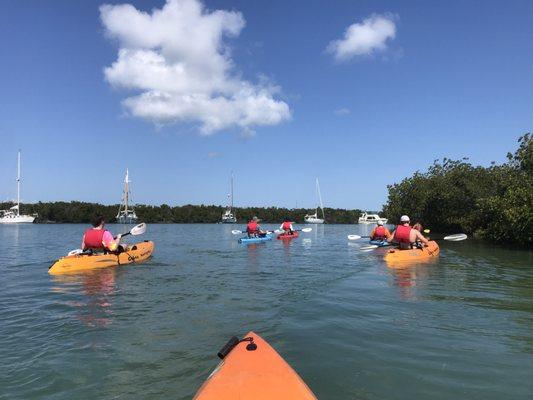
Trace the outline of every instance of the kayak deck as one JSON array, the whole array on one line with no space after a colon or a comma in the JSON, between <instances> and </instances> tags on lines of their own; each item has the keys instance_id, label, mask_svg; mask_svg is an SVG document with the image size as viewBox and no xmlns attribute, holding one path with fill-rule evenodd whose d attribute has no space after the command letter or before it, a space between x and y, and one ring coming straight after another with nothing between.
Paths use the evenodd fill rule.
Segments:
<instances>
[{"instance_id":1,"label":"kayak deck","mask_svg":"<svg viewBox=\"0 0 533 400\"><path fill-rule=\"evenodd\" d=\"M440 251L438 244L434 241L430 241L427 247L410 249L406 250L392 249L388 251L385 255L384 259L390 268L405 266L409 264L409 262L415 262L421 260L425 260L432 259L438 256Z\"/></svg>"},{"instance_id":2,"label":"kayak deck","mask_svg":"<svg viewBox=\"0 0 533 400\"><path fill-rule=\"evenodd\" d=\"M262 237L250 237L252 238L246 237L240 238L237 243L245 244L258 243L268 241L272 239L273 237L273 233L269 233Z\"/></svg>"},{"instance_id":3,"label":"kayak deck","mask_svg":"<svg viewBox=\"0 0 533 400\"><path fill-rule=\"evenodd\" d=\"M68 256L63 257L58 260L50 267L48 272L53 275L73 273L89 270L91 270L126 264L139 263L146 260L152 255L154 248L154 243L151 241L146 241L127 246L126 250L119 254L84 254Z\"/></svg>"},{"instance_id":4,"label":"kayak deck","mask_svg":"<svg viewBox=\"0 0 533 400\"><path fill-rule=\"evenodd\" d=\"M295 400L317 400L313 393L300 377L280 355L264 340L258 335L250 331L245 337L251 338L256 346L254 351L250 341L242 341L236 345L214 370L197 392L193 400L227 400L231 399L270 400L278 399Z\"/></svg>"},{"instance_id":5,"label":"kayak deck","mask_svg":"<svg viewBox=\"0 0 533 400\"><path fill-rule=\"evenodd\" d=\"M278 240L289 240L297 238L299 236L299 232L295 231L294 230L292 234L282 233L284 234L279 234L277 237Z\"/></svg>"}]
</instances>

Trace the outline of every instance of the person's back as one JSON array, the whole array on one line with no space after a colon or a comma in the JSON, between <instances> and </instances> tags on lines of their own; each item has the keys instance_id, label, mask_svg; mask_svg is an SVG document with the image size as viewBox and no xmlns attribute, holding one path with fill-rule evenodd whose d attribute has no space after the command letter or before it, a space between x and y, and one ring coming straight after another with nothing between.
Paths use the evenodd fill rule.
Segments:
<instances>
[{"instance_id":1,"label":"person's back","mask_svg":"<svg viewBox=\"0 0 533 400\"><path fill-rule=\"evenodd\" d=\"M107 251L116 252L119 248L120 234L115 241L112 234L107 230L105 228L105 221L103 217L97 215L92 223L93 227L86 230L84 233L82 241L82 250Z\"/></svg>"},{"instance_id":2,"label":"person's back","mask_svg":"<svg viewBox=\"0 0 533 400\"><path fill-rule=\"evenodd\" d=\"M260 228L258 222L259 221L257 217L253 217L252 220L249 221L247 225L247 229L246 230L249 237L253 237L257 236L260 232Z\"/></svg>"},{"instance_id":3,"label":"person's back","mask_svg":"<svg viewBox=\"0 0 533 400\"><path fill-rule=\"evenodd\" d=\"M387 240L390 238L391 234L388 229L384 226L382 221L378 221L378 225L373 229L370 235L370 239L373 240Z\"/></svg>"},{"instance_id":4,"label":"person's back","mask_svg":"<svg viewBox=\"0 0 533 400\"><path fill-rule=\"evenodd\" d=\"M292 223L289 219L285 219L281 226L280 225L280 230L282 230L287 234L292 234L294 230L292 224Z\"/></svg>"},{"instance_id":5,"label":"person's back","mask_svg":"<svg viewBox=\"0 0 533 400\"><path fill-rule=\"evenodd\" d=\"M403 215L400 220L400 225L397 225L395 230L392 236L392 240L388 241L393 241L397 243L400 249L411 249L418 240L426 245L430 242L425 238L422 235L418 230L414 229L409 225L410 221L409 216Z\"/></svg>"}]
</instances>

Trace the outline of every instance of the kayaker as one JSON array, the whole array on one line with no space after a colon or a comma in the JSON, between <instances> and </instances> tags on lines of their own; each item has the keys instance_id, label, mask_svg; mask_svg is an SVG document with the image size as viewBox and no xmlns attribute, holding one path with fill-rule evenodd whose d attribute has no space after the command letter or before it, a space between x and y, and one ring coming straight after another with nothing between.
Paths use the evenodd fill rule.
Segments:
<instances>
[{"instance_id":1,"label":"kayaker","mask_svg":"<svg viewBox=\"0 0 533 400\"><path fill-rule=\"evenodd\" d=\"M412 228L410 225L410 220L407 215L403 215L400 219L400 224L396 226L396 229L388 240L390 242L394 241L394 242L398 243L400 249L411 249L416 243L418 241L422 242L424 245L428 245L429 241L417 230Z\"/></svg>"},{"instance_id":2,"label":"kayaker","mask_svg":"<svg viewBox=\"0 0 533 400\"><path fill-rule=\"evenodd\" d=\"M119 246L121 235L117 235L116 240L109 231L105 229L105 219L101 216L96 216L92 222L93 227L86 230L83 236L82 245L82 250L108 251L113 252L119 251L121 247Z\"/></svg>"},{"instance_id":3,"label":"kayaker","mask_svg":"<svg viewBox=\"0 0 533 400\"><path fill-rule=\"evenodd\" d=\"M248 222L246 231L248 235L248 237L262 237L266 235L266 232L262 230L261 229L258 223L260 220L255 216Z\"/></svg>"},{"instance_id":4,"label":"kayaker","mask_svg":"<svg viewBox=\"0 0 533 400\"><path fill-rule=\"evenodd\" d=\"M284 234L289 235L293 235L294 231L291 220L287 218L285 218L283 223L282 224L279 229L284 231Z\"/></svg>"},{"instance_id":5,"label":"kayaker","mask_svg":"<svg viewBox=\"0 0 533 400\"><path fill-rule=\"evenodd\" d=\"M388 240L391 236L391 234L389 230L384 226L383 221L379 220L378 219L377 225L372 231L370 234L370 240L375 240L379 241Z\"/></svg>"}]
</instances>

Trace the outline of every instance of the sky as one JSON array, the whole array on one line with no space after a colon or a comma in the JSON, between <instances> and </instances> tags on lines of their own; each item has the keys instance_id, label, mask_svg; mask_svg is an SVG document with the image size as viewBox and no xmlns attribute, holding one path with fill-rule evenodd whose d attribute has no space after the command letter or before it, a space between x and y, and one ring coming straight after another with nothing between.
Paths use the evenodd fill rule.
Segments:
<instances>
[{"instance_id":1,"label":"sky","mask_svg":"<svg viewBox=\"0 0 533 400\"><path fill-rule=\"evenodd\" d=\"M73 200L114 204L120 201L125 168L129 168L134 202L146 204L225 204L232 170L235 177L235 206L315 207L315 180L318 176L325 206L377 210L387 201L387 186L425 169L436 159L467 157L475 165L505 162L507 152L515 150L519 136L533 129L533 1L470 1L466 2L390 1L268 1L170 0L118 2L60 0L51 2L6 0L0 4L0 200L16 198L16 150L22 149L22 198L23 202Z\"/></svg>"}]
</instances>

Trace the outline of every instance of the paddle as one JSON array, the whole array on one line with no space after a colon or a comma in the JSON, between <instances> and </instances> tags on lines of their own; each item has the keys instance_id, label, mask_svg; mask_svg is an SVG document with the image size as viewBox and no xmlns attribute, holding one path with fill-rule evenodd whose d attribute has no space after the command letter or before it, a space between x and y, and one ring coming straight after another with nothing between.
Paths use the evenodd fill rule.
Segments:
<instances>
[{"instance_id":1,"label":"paddle","mask_svg":"<svg viewBox=\"0 0 533 400\"><path fill-rule=\"evenodd\" d=\"M454 234L446 236L445 237L441 239L436 239L438 240L455 241L462 241L467 239L467 235L463 233L458 233L460 234ZM362 251L368 251L377 248L381 246L373 245L369 245L360 247L361 252ZM425 230L424 233L429 233L429 230ZM359 236L357 235L348 235L351 236Z\"/></svg>"},{"instance_id":2,"label":"paddle","mask_svg":"<svg viewBox=\"0 0 533 400\"><path fill-rule=\"evenodd\" d=\"M230 232L234 235L241 234L246 234L247 232L248 231L237 230L233 230ZM270 233L274 233L278 234L284 232L280 230L268 231L269 230L265 231L268 235Z\"/></svg>"},{"instance_id":3,"label":"paddle","mask_svg":"<svg viewBox=\"0 0 533 400\"><path fill-rule=\"evenodd\" d=\"M135 236L143 234L146 232L146 227L147 227L145 223L142 223L135 226L128 232L121 235L121 237L123 237L129 235ZM84 250L80 249L74 249L76 250L71 250L67 255L69 256L82 254ZM116 235L115 239L118 237Z\"/></svg>"},{"instance_id":4,"label":"paddle","mask_svg":"<svg viewBox=\"0 0 533 400\"><path fill-rule=\"evenodd\" d=\"M362 238L370 238L370 236L363 236L357 235L351 234L353 235L348 235L348 240L358 240Z\"/></svg>"}]
</instances>

